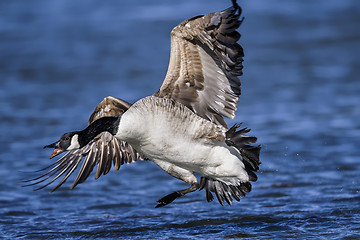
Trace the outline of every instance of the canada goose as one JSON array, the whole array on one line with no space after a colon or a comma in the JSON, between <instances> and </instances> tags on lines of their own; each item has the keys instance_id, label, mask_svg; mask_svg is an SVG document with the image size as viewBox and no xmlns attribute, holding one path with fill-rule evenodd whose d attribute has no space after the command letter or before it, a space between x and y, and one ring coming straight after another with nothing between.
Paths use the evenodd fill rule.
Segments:
<instances>
[{"instance_id":1,"label":"canada goose","mask_svg":"<svg viewBox=\"0 0 360 240\"><path fill-rule=\"evenodd\" d=\"M47 182L37 189L46 187L57 179L62 178L52 191L61 186L82 162L81 167L71 188L85 181L96 164L95 179L108 173L113 162L115 171L119 169L122 164L134 162L138 159L152 161L170 175L192 185L187 189L176 191L160 199L156 207L165 206L179 197L199 189L205 189L207 201L213 201L213 192L222 206L225 200L231 206L233 197L237 201L252 189L249 181L256 181L257 177L254 172L258 170L260 146L252 146L258 139L246 135L250 130L246 128L238 130L240 124L235 125L229 129L223 117L234 118L240 93L240 81L238 77L242 74L243 49L237 42L241 36L236 30L242 22L239 18L242 10L234 0L233 6L225 10L191 18L176 26L171 33L171 52L169 65L166 77L158 92L153 95L141 99L132 105L122 100L112 97L105 98L96 108L89 120L89 125L84 130L66 133L55 143L46 146L43 148L55 148L50 158L54 157L65 151L69 151L46 169L51 169L39 177L30 180L27 186ZM200 184L196 178L194 172L201 174Z\"/></svg>"}]
</instances>

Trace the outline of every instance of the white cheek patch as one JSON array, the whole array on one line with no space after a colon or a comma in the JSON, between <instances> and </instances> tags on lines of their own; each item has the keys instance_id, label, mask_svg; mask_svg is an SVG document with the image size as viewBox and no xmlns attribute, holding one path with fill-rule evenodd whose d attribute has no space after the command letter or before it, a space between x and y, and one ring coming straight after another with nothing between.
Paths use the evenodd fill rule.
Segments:
<instances>
[{"instance_id":1,"label":"white cheek patch","mask_svg":"<svg viewBox=\"0 0 360 240\"><path fill-rule=\"evenodd\" d=\"M80 148L80 145L78 141L78 134L75 134L71 139L71 143L69 147L68 146L67 150L77 149Z\"/></svg>"}]
</instances>

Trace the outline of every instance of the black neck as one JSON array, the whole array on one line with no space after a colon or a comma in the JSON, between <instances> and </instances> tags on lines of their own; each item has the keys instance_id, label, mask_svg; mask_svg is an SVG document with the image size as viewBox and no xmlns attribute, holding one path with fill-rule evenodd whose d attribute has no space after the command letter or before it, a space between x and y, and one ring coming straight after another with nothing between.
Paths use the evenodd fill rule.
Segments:
<instances>
[{"instance_id":1,"label":"black neck","mask_svg":"<svg viewBox=\"0 0 360 240\"><path fill-rule=\"evenodd\" d=\"M118 129L118 125L121 117L103 117L98 119L92 123L85 129L79 132L79 136L78 140L81 147L85 146L87 144L92 140L99 134L106 131L112 134L113 135L115 135Z\"/></svg>"}]
</instances>

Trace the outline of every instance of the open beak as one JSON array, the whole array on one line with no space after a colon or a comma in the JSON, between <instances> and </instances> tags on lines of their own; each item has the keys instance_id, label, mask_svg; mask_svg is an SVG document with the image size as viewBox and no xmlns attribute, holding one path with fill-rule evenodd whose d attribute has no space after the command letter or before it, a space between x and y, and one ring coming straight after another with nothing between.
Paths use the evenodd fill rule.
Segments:
<instances>
[{"instance_id":1,"label":"open beak","mask_svg":"<svg viewBox=\"0 0 360 240\"><path fill-rule=\"evenodd\" d=\"M66 150L64 150L58 147L58 142L55 142L55 143L48 145L44 146L44 148L55 148L51 155L50 156L49 160L50 159L51 159L56 156L60 154Z\"/></svg>"},{"instance_id":2,"label":"open beak","mask_svg":"<svg viewBox=\"0 0 360 240\"><path fill-rule=\"evenodd\" d=\"M59 148L55 148L51 155L50 155L49 159L51 159L56 156L60 154L66 150L64 150Z\"/></svg>"}]
</instances>

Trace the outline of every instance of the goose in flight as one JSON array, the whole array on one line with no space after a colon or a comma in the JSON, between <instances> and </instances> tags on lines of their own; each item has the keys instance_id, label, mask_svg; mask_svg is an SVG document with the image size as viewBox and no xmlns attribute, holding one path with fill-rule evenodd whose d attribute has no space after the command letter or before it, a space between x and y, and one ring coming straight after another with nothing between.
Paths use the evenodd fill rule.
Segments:
<instances>
[{"instance_id":1,"label":"goose in flight","mask_svg":"<svg viewBox=\"0 0 360 240\"><path fill-rule=\"evenodd\" d=\"M67 153L45 169L45 173L38 177L26 181L27 186L41 184L39 190L59 180L53 191L60 187L76 169L80 167L71 189L84 182L95 168L95 179L110 172L112 164L116 171L125 163L131 163L137 160L148 160L153 162L170 175L191 185L188 188L171 193L160 199L156 207L162 207L191 192L205 189L207 202L213 201L213 192L222 206L225 202L232 205L233 198L238 201L252 190L250 181L256 181L257 177L254 172L258 171L260 146L253 146L257 138L246 135L250 130L246 128L239 129L239 123L229 129L223 117L234 119L240 93L240 81L238 77L242 75L243 49L237 42L241 35L236 31L241 23L241 7L233 0L233 6L225 10L191 18L181 23L171 31L171 53L167 74L161 87L154 95L143 98L133 104L114 97L107 97L98 105L89 120L88 125L84 130L62 134L61 139L43 148L55 148L50 159L66 151ZM200 181L195 177L194 173L200 174Z\"/></svg>"}]
</instances>

